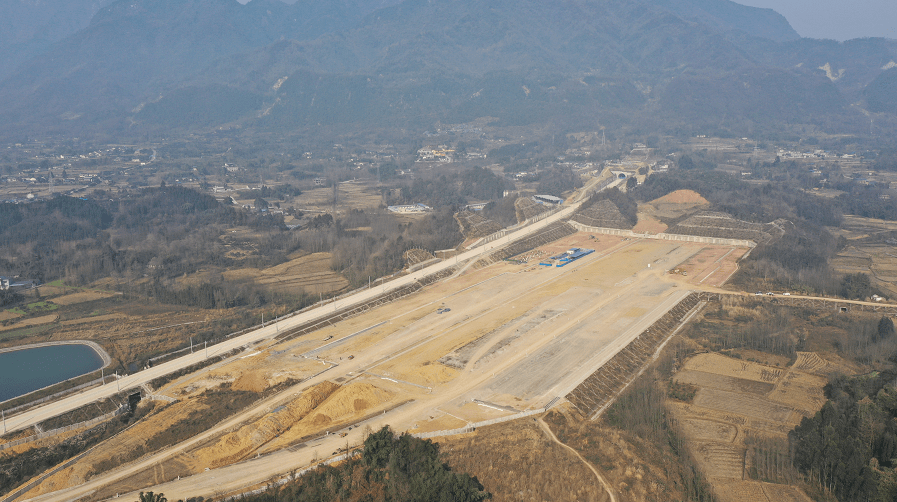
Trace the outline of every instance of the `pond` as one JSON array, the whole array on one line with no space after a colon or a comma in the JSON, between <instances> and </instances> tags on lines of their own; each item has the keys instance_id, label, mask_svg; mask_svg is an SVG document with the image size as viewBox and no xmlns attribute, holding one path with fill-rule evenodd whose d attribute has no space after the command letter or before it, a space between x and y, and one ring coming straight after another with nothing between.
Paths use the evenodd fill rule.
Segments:
<instances>
[{"instance_id":1,"label":"pond","mask_svg":"<svg viewBox=\"0 0 897 502\"><path fill-rule=\"evenodd\" d=\"M81 344L48 345L0 353L0 402L94 371L103 367L103 358L90 346Z\"/></svg>"}]
</instances>

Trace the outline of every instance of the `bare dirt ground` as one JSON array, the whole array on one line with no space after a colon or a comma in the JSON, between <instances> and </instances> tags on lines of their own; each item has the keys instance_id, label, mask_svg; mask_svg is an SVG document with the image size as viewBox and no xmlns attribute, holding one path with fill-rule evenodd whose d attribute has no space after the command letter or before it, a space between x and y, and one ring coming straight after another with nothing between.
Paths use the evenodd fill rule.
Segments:
<instances>
[{"instance_id":1,"label":"bare dirt ground","mask_svg":"<svg viewBox=\"0 0 897 502\"><path fill-rule=\"evenodd\" d=\"M674 274L678 274L684 282L695 285L720 287L737 271L738 262L749 249L730 247L710 246L704 248L684 262L678 264L672 270Z\"/></svg>"},{"instance_id":2,"label":"bare dirt ground","mask_svg":"<svg viewBox=\"0 0 897 502\"><path fill-rule=\"evenodd\" d=\"M279 401L235 418L240 425L211 430L205 447L152 457L141 465L156 465L151 472L136 464L100 477L77 489L79 493L95 490L92 500L154 485L171 499L210 494L252 484L250 480L304 466L364 437L363 430L389 424L396 430L432 430L444 425L456 426L538 408L569 391L688 292L664 273L664 263L677 264L702 249L698 244L591 236L580 232L541 249L549 254L575 247L590 247L598 251L562 268L502 262L430 286L416 294L304 336L257 348L229 361L175 381L158 391L182 399L226 382L235 388L260 388L274 383L276 374L304 380L279 396ZM306 414L281 421L282 409L317 385L328 381L341 387ZM197 472L197 467L228 464L242 457L249 463ZM454 353L453 366L439 362ZM281 436L265 442L272 430ZM59 493L62 498L74 495L72 491ZM253 374L262 374L264 381L254 380ZM346 437L329 434L342 430Z\"/></svg>"},{"instance_id":3,"label":"bare dirt ground","mask_svg":"<svg viewBox=\"0 0 897 502\"><path fill-rule=\"evenodd\" d=\"M805 416L810 416L821 408L825 401L822 389L827 380L810 372L830 367L828 363L816 353L801 353L791 367L775 366L728 357L717 353L702 353L687 360L673 377L675 381L693 386L697 391L691 403L669 400L667 406L687 441L687 446L712 485L719 499L724 502L742 502L792 500L804 502L809 500L799 488L751 480L748 474L746 438L784 436Z\"/></svg>"},{"instance_id":4,"label":"bare dirt ground","mask_svg":"<svg viewBox=\"0 0 897 502\"><path fill-rule=\"evenodd\" d=\"M680 218L684 216L693 214L701 210L709 207L709 202L696 192L689 190L679 190L639 206L639 211L646 215L664 220L672 220Z\"/></svg>"}]
</instances>

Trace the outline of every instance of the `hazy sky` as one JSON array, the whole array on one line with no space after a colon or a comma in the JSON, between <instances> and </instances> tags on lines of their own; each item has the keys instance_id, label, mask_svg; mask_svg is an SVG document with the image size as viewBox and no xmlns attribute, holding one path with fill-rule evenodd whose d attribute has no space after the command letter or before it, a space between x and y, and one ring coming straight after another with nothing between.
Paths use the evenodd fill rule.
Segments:
<instances>
[{"instance_id":1,"label":"hazy sky","mask_svg":"<svg viewBox=\"0 0 897 502\"><path fill-rule=\"evenodd\" d=\"M864 37L884 37L897 39L897 0L733 0L744 5L771 8L785 16L796 31L803 37L822 38L841 40Z\"/></svg>"},{"instance_id":2,"label":"hazy sky","mask_svg":"<svg viewBox=\"0 0 897 502\"><path fill-rule=\"evenodd\" d=\"M869 37L883 37L897 39L897 0L732 0L737 3L757 7L772 8L786 17L794 29L803 37L835 39L841 41L854 38ZM282 0L292 4L297 0ZM237 0L245 4L250 0Z\"/></svg>"}]
</instances>

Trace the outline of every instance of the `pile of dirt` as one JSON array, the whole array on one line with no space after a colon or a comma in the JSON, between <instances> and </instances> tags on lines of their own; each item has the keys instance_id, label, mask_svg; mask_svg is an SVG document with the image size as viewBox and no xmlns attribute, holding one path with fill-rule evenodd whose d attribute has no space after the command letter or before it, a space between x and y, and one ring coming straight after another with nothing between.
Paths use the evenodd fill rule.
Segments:
<instances>
[{"instance_id":1,"label":"pile of dirt","mask_svg":"<svg viewBox=\"0 0 897 502\"><path fill-rule=\"evenodd\" d=\"M364 382L356 382L341 388L330 396L323 404L316 408L314 412L307 417L307 422L316 425L323 425L340 422L352 417L361 416L370 409L393 398L393 393Z\"/></svg>"},{"instance_id":2,"label":"pile of dirt","mask_svg":"<svg viewBox=\"0 0 897 502\"><path fill-rule=\"evenodd\" d=\"M231 383L231 388L238 391L242 390L256 392L262 392L269 386L264 374L260 371L246 371Z\"/></svg>"},{"instance_id":3,"label":"pile of dirt","mask_svg":"<svg viewBox=\"0 0 897 502\"><path fill-rule=\"evenodd\" d=\"M699 194L691 190L677 190L650 202L652 204L662 203L673 204L709 204L709 202Z\"/></svg>"},{"instance_id":4,"label":"pile of dirt","mask_svg":"<svg viewBox=\"0 0 897 502\"><path fill-rule=\"evenodd\" d=\"M365 382L355 382L341 387L330 393L326 399L263 448L262 453L276 450L289 446L297 441L308 436L334 430L342 424L346 424L362 418L391 400L395 394Z\"/></svg>"},{"instance_id":5,"label":"pile of dirt","mask_svg":"<svg viewBox=\"0 0 897 502\"><path fill-rule=\"evenodd\" d=\"M306 391L299 397L288 404L278 408L258 420L222 437L212 445L204 447L194 452L194 458L201 463L213 467L218 467L238 462L278 436L304 418L337 390L339 385L329 382L325 382Z\"/></svg>"}]
</instances>

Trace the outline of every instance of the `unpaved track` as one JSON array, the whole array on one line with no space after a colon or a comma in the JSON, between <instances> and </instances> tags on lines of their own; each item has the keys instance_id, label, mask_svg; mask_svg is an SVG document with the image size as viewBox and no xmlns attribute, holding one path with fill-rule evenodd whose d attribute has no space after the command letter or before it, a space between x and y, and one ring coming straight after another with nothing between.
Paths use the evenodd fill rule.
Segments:
<instances>
[{"instance_id":1,"label":"unpaved track","mask_svg":"<svg viewBox=\"0 0 897 502\"><path fill-rule=\"evenodd\" d=\"M538 421L540 427L551 440L565 448L571 452L576 456L593 472L608 494L611 502L618 502L615 493L607 480L599 473L597 469L578 452L573 448L560 441L547 424L543 420L540 416L537 421Z\"/></svg>"}]
</instances>

